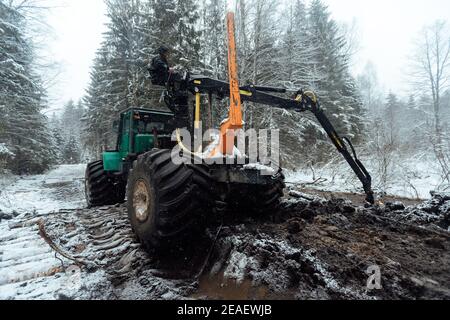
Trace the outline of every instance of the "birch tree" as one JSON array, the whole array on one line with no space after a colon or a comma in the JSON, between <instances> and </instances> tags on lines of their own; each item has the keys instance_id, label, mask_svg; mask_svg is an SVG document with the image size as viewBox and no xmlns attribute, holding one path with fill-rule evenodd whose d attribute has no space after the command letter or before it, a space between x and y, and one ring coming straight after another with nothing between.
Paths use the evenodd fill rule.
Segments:
<instances>
[{"instance_id":1,"label":"birch tree","mask_svg":"<svg viewBox=\"0 0 450 320\"><path fill-rule=\"evenodd\" d=\"M437 134L440 129L441 98L445 90L449 88L450 80L450 30L446 21L437 21L432 25L424 28L421 33L419 39L416 44L416 52L412 58L413 66L413 72L412 77L415 85L419 88L427 88L432 96L433 102L433 108L435 120L435 129Z\"/></svg>"},{"instance_id":2,"label":"birch tree","mask_svg":"<svg viewBox=\"0 0 450 320\"><path fill-rule=\"evenodd\" d=\"M431 141L434 147L434 151L443 171L444 178L450 183L450 161L449 150L447 150L447 141L448 137L443 133L441 124L442 96L449 87L450 83L450 30L446 21L436 21L431 25L424 28L421 33L416 43L416 49L414 54L411 59L413 66L412 80L416 88L422 92L428 92L432 99L432 105L434 120L434 136Z\"/></svg>"}]
</instances>

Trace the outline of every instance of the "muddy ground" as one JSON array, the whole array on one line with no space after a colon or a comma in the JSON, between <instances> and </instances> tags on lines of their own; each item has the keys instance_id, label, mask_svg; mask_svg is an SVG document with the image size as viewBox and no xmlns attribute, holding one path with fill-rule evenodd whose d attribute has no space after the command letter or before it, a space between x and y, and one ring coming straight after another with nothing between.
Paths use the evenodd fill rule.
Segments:
<instances>
[{"instance_id":1,"label":"muddy ground","mask_svg":"<svg viewBox=\"0 0 450 320\"><path fill-rule=\"evenodd\" d=\"M264 217L251 218L244 212L221 218L204 236L199 236L174 252L167 252L164 256L147 254L135 240L127 220L125 206L70 210L40 217L28 216L9 222L8 231L0 236L0 271L10 267L19 272L47 261L42 270L27 277L0 277L0 298L13 299L450 299L450 195L438 195L426 202L411 200L403 204L392 199L384 199L384 204L374 207L364 208L361 195L332 194L300 190L292 186L287 191L280 210ZM369 267L380 271L381 289L368 289ZM24 255L13 259L7 256L8 248L23 249ZM40 250L28 248L32 236L41 241Z\"/></svg>"},{"instance_id":2,"label":"muddy ground","mask_svg":"<svg viewBox=\"0 0 450 320\"><path fill-rule=\"evenodd\" d=\"M251 220L225 227L222 231L210 262L208 271L203 277L196 297L227 299L238 298L269 299L450 299L450 258L449 233L450 197L436 195L432 201L406 208L402 203L387 199L385 205L375 208L357 207L347 200L336 198L327 200L291 189L283 203L282 210L266 218ZM367 290L368 268L377 266L381 273L381 290Z\"/></svg>"}]
</instances>

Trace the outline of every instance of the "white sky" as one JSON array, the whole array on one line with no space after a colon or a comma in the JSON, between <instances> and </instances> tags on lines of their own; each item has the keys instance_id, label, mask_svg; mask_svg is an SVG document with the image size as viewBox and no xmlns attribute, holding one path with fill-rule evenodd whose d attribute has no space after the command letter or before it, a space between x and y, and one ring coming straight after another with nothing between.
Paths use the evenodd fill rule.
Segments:
<instances>
[{"instance_id":1,"label":"white sky","mask_svg":"<svg viewBox=\"0 0 450 320\"><path fill-rule=\"evenodd\" d=\"M385 90L392 90L405 94L408 89L407 79L404 75L408 64L408 57L413 49L413 43L424 26L431 23L437 19L444 19L450 21L450 1L445 0L346 0L325 0L329 5L333 17L337 20L351 23L352 19L356 19L361 35L361 50L355 60L355 72L359 72L369 60L376 64L379 80L383 83Z\"/></svg>"},{"instance_id":2,"label":"white sky","mask_svg":"<svg viewBox=\"0 0 450 320\"><path fill-rule=\"evenodd\" d=\"M412 41L423 26L437 19L445 19L450 21L450 1L446 0L326 0L334 18L339 21L350 23L356 19L361 36L361 50L356 57L354 70L356 74L370 60L376 65L380 81L384 84L385 90L389 89L403 93L408 90L405 77L401 76L407 65L407 57L412 48ZM54 59L62 64L62 68L58 84L50 89L50 102L52 109L58 109L69 99L77 100L82 97L89 82L89 73L95 53L100 44L105 27L105 7L102 0L52 0L62 7L52 10L49 23L54 30L56 38L50 41L49 45Z\"/></svg>"},{"instance_id":3,"label":"white sky","mask_svg":"<svg viewBox=\"0 0 450 320\"><path fill-rule=\"evenodd\" d=\"M103 0L51 0L58 7L51 10L49 17L49 24L53 30L55 39L49 43L49 49L53 60L60 64L60 74L57 81L57 85L53 86L49 91L49 100L51 108L58 111L68 100L72 99L76 101L83 96L90 79L90 69L93 63L95 53L100 46L102 39L102 33L107 30L104 25L107 21L105 14L106 9Z\"/></svg>"}]
</instances>

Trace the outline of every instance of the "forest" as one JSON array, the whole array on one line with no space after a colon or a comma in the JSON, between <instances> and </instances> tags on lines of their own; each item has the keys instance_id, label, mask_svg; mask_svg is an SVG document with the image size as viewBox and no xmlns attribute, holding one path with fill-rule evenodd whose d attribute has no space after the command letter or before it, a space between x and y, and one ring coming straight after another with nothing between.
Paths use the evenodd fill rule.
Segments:
<instances>
[{"instance_id":1,"label":"forest","mask_svg":"<svg viewBox=\"0 0 450 320\"><path fill-rule=\"evenodd\" d=\"M429 178L434 187L444 189L450 185L450 88L449 25L447 21L436 21L424 26L410 58L410 69L405 76L409 81L410 95L400 95L381 86L382 75L378 74L375 66L369 61L361 74L352 74L352 66L359 44L353 27L335 20L325 1L237 0L235 4L237 44L241 84L269 85L290 89L308 88L317 92L322 106L340 134L350 138L374 175L376 187L382 192L401 185L411 196L418 197L423 195L416 181ZM40 173L57 164L82 163L99 158L102 151L116 147L113 123L121 111L130 107L161 109L166 107L159 101L163 88L151 85L147 69L159 46L166 45L174 51L170 63L174 68L223 80L227 79L225 15L228 9L226 0L105 0L108 20L102 43L99 44L84 97L61 106L59 112L46 113L48 83L36 38L37 20L40 2L28 1L0 0L0 169L17 174ZM283 167L292 171L312 173L315 182L325 175L333 180L343 174L344 184L353 184L341 159L316 121L309 115L247 103L245 107L245 123L250 128L280 129ZM216 126L226 117L227 102L214 101L214 121Z\"/></svg>"},{"instance_id":2,"label":"forest","mask_svg":"<svg viewBox=\"0 0 450 320\"><path fill-rule=\"evenodd\" d=\"M210 300L251 300L247 307L262 302L277 316L282 311L303 311L306 304L272 304L271 300L450 300L450 20L450 4L440 0L370 0L0 0L0 300L151 300L155 308L161 300L180 300L181 317L197 304L207 306ZM201 106L204 128L240 128L242 113L244 129L277 130L282 167L269 168L261 161L252 162L250 151L239 158L239 143L210 145L189 150L186 141L171 132L182 122L191 130L201 115L193 106ZM190 78L154 86L155 56L164 68L163 76L172 73L208 76L210 83L233 80L238 72L240 87L222 83L211 101L204 78ZM236 51L233 44L230 10L235 14ZM170 318L175 309L164 303L161 310ZM261 133L249 148L268 141ZM173 157L182 155L182 160L202 160L197 163L176 162ZM278 88L268 99L264 87ZM235 50L239 72L231 67ZM314 314L331 308L313 308ZM166 64L163 59L168 50L171 54ZM243 108L239 113L239 91ZM212 314L219 304L211 304ZM355 17L355 24L344 17Z\"/></svg>"}]
</instances>

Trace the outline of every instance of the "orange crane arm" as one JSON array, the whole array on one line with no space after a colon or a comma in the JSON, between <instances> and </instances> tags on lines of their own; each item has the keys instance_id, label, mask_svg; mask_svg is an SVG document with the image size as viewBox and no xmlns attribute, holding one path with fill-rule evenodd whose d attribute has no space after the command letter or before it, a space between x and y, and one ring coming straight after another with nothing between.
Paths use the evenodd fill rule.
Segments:
<instances>
[{"instance_id":1,"label":"orange crane arm","mask_svg":"<svg viewBox=\"0 0 450 320\"><path fill-rule=\"evenodd\" d=\"M237 54L235 36L235 26L234 13L230 12L227 15L227 22L228 44L228 68L230 88L230 103L229 118L232 125L242 128L242 118L241 97L240 93L239 80L237 60Z\"/></svg>"},{"instance_id":2,"label":"orange crane arm","mask_svg":"<svg viewBox=\"0 0 450 320\"><path fill-rule=\"evenodd\" d=\"M229 117L222 124L220 128L220 145L212 152L211 157L219 154L226 155L233 155L235 146L235 134L236 130L243 129L243 120L239 82L236 45L235 36L235 20L234 13L230 12L227 15L228 52L228 69L230 88L230 98Z\"/></svg>"}]
</instances>

